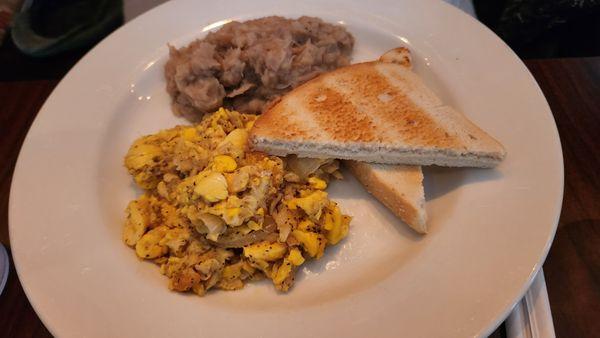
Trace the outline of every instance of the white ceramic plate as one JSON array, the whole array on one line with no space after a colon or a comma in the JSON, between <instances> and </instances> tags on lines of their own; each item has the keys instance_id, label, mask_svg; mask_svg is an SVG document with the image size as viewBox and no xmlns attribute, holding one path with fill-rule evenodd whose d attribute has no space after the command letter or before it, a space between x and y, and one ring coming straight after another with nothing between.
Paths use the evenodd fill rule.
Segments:
<instances>
[{"instance_id":1,"label":"white ceramic plate","mask_svg":"<svg viewBox=\"0 0 600 338\"><path fill-rule=\"evenodd\" d=\"M562 199L563 171L560 143L550 109L532 76L509 48L477 21L439 1L318 1L230 0L223 2L179 1L165 4L121 28L93 49L63 80L42 108L23 146L15 172L10 201L10 233L17 270L30 301L51 332L62 337L150 336L253 337L365 337L369 336L462 337L488 334L499 324L526 289L544 259L555 231ZM294 16L309 14L346 25L357 39L354 61L370 59L397 45L408 45L413 52L417 71L445 101L464 111L470 118L507 146L508 158L495 170L467 169L435 169L425 171L431 232L424 238L416 235L364 191L351 176L331 186L331 196L354 218L348 239L300 272L295 288L288 294L278 294L268 282L252 284L239 292L214 292L203 298L170 292L156 266L140 262L120 238L126 203L137 194L121 162L134 138L183 122L171 114L161 70L167 57L167 42L179 47L232 19L242 20L271 14Z\"/></svg>"},{"instance_id":2,"label":"white ceramic plate","mask_svg":"<svg viewBox=\"0 0 600 338\"><path fill-rule=\"evenodd\" d=\"M1 295L8 278L9 270L10 267L9 262L8 255L3 245L1 243L0 245L0 295Z\"/></svg>"}]
</instances>

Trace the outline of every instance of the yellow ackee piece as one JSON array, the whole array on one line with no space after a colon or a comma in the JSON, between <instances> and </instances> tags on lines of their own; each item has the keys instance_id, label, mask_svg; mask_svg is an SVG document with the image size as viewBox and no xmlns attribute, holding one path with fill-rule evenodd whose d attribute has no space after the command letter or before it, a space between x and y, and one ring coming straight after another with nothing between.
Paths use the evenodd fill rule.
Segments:
<instances>
[{"instance_id":1,"label":"yellow ackee piece","mask_svg":"<svg viewBox=\"0 0 600 338\"><path fill-rule=\"evenodd\" d=\"M315 229L315 223L312 221L308 219L307 219L300 221L298 225L297 226L298 229L304 231L310 231L314 229Z\"/></svg>"},{"instance_id":2,"label":"yellow ackee piece","mask_svg":"<svg viewBox=\"0 0 600 338\"><path fill-rule=\"evenodd\" d=\"M260 259L252 259L252 262L257 268L266 273L268 272L269 264L268 262Z\"/></svg>"},{"instance_id":3,"label":"yellow ackee piece","mask_svg":"<svg viewBox=\"0 0 600 338\"><path fill-rule=\"evenodd\" d=\"M136 253L140 258L149 259L153 259L165 255L168 251L168 247L160 242L167 234L168 228L165 226L160 226L153 229L143 235L137 243L135 249L136 249Z\"/></svg>"},{"instance_id":4,"label":"yellow ackee piece","mask_svg":"<svg viewBox=\"0 0 600 338\"><path fill-rule=\"evenodd\" d=\"M140 144L134 144L129 150L125 158L125 166L129 169L139 170L145 166L153 164L155 158L162 155L162 149L158 146L153 145L149 144L144 144L140 142Z\"/></svg>"},{"instance_id":5,"label":"yellow ackee piece","mask_svg":"<svg viewBox=\"0 0 600 338\"><path fill-rule=\"evenodd\" d=\"M238 170L237 172L229 173L225 175L228 184L228 188L230 192L235 193L243 191L247 188L249 181L249 174L246 172Z\"/></svg>"},{"instance_id":6,"label":"yellow ackee piece","mask_svg":"<svg viewBox=\"0 0 600 338\"><path fill-rule=\"evenodd\" d=\"M327 210L324 215L324 222L323 226L326 231L327 229L326 237L329 243L333 245L336 244L347 235L350 217L342 215L339 208L336 204L332 202L329 206Z\"/></svg>"},{"instance_id":7,"label":"yellow ackee piece","mask_svg":"<svg viewBox=\"0 0 600 338\"><path fill-rule=\"evenodd\" d=\"M185 141L193 142L198 141L202 138L200 136L198 133L196 128L192 127L188 128L185 128L181 133L182 136Z\"/></svg>"},{"instance_id":8,"label":"yellow ackee piece","mask_svg":"<svg viewBox=\"0 0 600 338\"><path fill-rule=\"evenodd\" d=\"M230 220L235 218L238 217L241 211L241 208L237 207L233 207L235 208L229 208L225 209L223 216L224 219L226 220Z\"/></svg>"},{"instance_id":9,"label":"yellow ackee piece","mask_svg":"<svg viewBox=\"0 0 600 338\"><path fill-rule=\"evenodd\" d=\"M248 131L244 129L238 128L239 129L235 129L228 134L221 143L225 143L229 142L235 147L241 150L244 150L246 146L248 137Z\"/></svg>"},{"instance_id":10,"label":"yellow ackee piece","mask_svg":"<svg viewBox=\"0 0 600 338\"><path fill-rule=\"evenodd\" d=\"M215 171L223 173L227 173L235 171L237 168L237 164L235 160L230 156L226 155L218 155L213 158L213 162L212 167Z\"/></svg>"},{"instance_id":11,"label":"yellow ackee piece","mask_svg":"<svg viewBox=\"0 0 600 338\"><path fill-rule=\"evenodd\" d=\"M287 247L284 243L263 241L244 247L243 251L245 256L251 259L267 261L274 261L279 259L283 257L287 251Z\"/></svg>"},{"instance_id":12,"label":"yellow ackee piece","mask_svg":"<svg viewBox=\"0 0 600 338\"><path fill-rule=\"evenodd\" d=\"M182 228L171 228L166 232L164 236L159 243L161 245L167 246L167 247L171 253L181 253L188 241L191 235L188 229Z\"/></svg>"},{"instance_id":13,"label":"yellow ackee piece","mask_svg":"<svg viewBox=\"0 0 600 338\"><path fill-rule=\"evenodd\" d=\"M255 120L250 120L252 121L248 121L245 126L246 129L249 130L252 128L255 122Z\"/></svg>"},{"instance_id":14,"label":"yellow ackee piece","mask_svg":"<svg viewBox=\"0 0 600 338\"><path fill-rule=\"evenodd\" d=\"M292 235L300 242L307 253L312 257L320 258L323 254L326 245L327 239L322 235L317 233L295 229L292 231Z\"/></svg>"},{"instance_id":15,"label":"yellow ackee piece","mask_svg":"<svg viewBox=\"0 0 600 338\"><path fill-rule=\"evenodd\" d=\"M222 278L231 280L232 279L236 279L240 277L241 276L241 272L243 265L244 264L240 262L235 264L225 266L222 272Z\"/></svg>"},{"instance_id":16,"label":"yellow ackee piece","mask_svg":"<svg viewBox=\"0 0 600 338\"><path fill-rule=\"evenodd\" d=\"M292 248L289 253L287 257L287 261L288 259L293 265L298 266L299 266L305 262L305 260L301 253L299 249L295 248Z\"/></svg>"},{"instance_id":17,"label":"yellow ackee piece","mask_svg":"<svg viewBox=\"0 0 600 338\"><path fill-rule=\"evenodd\" d=\"M325 190L327 187L327 182L317 177L309 177L308 180L309 183L312 188L320 190Z\"/></svg>"},{"instance_id":18,"label":"yellow ackee piece","mask_svg":"<svg viewBox=\"0 0 600 338\"><path fill-rule=\"evenodd\" d=\"M144 195L138 199L130 202L127 208L128 216L123 232L123 238L126 244L133 247L143 235L147 229L150 222L149 217L145 212L146 205L148 204L148 199L146 195Z\"/></svg>"},{"instance_id":19,"label":"yellow ackee piece","mask_svg":"<svg viewBox=\"0 0 600 338\"><path fill-rule=\"evenodd\" d=\"M284 258L281 264L275 273L271 276L274 284L279 285L277 284L282 284L285 280L290 274L292 270L292 264L289 260L285 259Z\"/></svg>"},{"instance_id":20,"label":"yellow ackee piece","mask_svg":"<svg viewBox=\"0 0 600 338\"><path fill-rule=\"evenodd\" d=\"M264 216L265 212L264 208L260 207L259 207L256 212L256 215L263 216Z\"/></svg>"},{"instance_id":21,"label":"yellow ackee piece","mask_svg":"<svg viewBox=\"0 0 600 338\"><path fill-rule=\"evenodd\" d=\"M296 210L299 206L312 219L316 221L321 217L322 209L327 205L328 201L326 192L319 190L309 193L303 197L294 198L287 201L287 206L292 210Z\"/></svg>"},{"instance_id":22,"label":"yellow ackee piece","mask_svg":"<svg viewBox=\"0 0 600 338\"><path fill-rule=\"evenodd\" d=\"M221 118L227 119L228 118L228 114L227 110L221 107L219 110L214 113L211 117L211 124L212 128L216 129L219 127L219 123L218 123Z\"/></svg>"},{"instance_id":23,"label":"yellow ackee piece","mask_svg":"<svg viewBox=\"0 0 600 338\"><path fill-rule=\"evenodd\" d=\"M211 202L215 202L226 199L228 195L227 182L225 178L221 173L215 172L211 172L205 175L199 174L199 178L195 180L195 184L194 193L203 197L206 201Z\"/></svg>"},{"instance_id":24,"label":"yellow ackee piece","mask_svg":"<svg viewBox=\"0 0 600 338\"><path fill-rule=\"evenodd\" d=\"M262 228L262 224L258 223L254 221L251 220L247 222L247 225L250 230L255 230L253 231L261 230Z\"/></svg>"}]
</instances>

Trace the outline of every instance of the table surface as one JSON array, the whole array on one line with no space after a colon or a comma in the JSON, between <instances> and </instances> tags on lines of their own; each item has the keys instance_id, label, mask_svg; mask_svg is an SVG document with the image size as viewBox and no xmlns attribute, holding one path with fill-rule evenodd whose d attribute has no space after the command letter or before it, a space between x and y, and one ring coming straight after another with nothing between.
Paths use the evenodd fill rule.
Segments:
<instances>
[{"instance_id":1,"label":"table surface","mask_svg":"<svg viewBox=\"0 0 600 338\"><path fill-rule=\"evenodd\" d=\"M600 58L573 58L525 61L547 98L556 120L564 153L565 171L565 191L562 211L556 236L544 266L549 298L557 337L585 337L593 333L600 334L600 245L600 131ZM0 154L3 164L0 168L0 241L9 247L8 228L8 205L11 177L20 148L27 131L39 109L56 84L57 80L0 82ZM34 312L25 295L16 274L11 259L11 269L7 285L0 298L0 336L15 337L42 337L51 336ZM505 326L501 325L491 337L506 337Z\"/></svg>"}]
</instances>

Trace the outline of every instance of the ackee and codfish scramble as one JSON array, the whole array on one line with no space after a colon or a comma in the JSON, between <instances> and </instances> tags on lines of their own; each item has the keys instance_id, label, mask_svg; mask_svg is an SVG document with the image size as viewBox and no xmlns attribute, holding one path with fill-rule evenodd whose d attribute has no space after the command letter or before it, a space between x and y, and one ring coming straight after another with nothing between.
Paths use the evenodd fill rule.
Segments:
<instances>
[{"instance_id":1,"label":"ackee and codfish scramble","mask_svg":"<svg viewBox=\"0 0 600 338\"><path fill-rule=\"evenodd\" d=\"M276 289L286 292L293 285L295 270L309 258L321 258L326 246L336 244L347 235L350 217L342 214L337 204L329 199L325 190L331 177L341 178L336 160L285 158L247 151L247 135L257 116L222 109L205 116L196 127L180 126L138 139L132 145L125 158L125 165L139 187L145 190L144 194L129 203L123 234L125 243L134 248L140 258L160 264L160 271L169 278L169 288L178 291L192 291L199 295L214 287L226 290L241 289L247 281L266 277L271 279Z\"/></svg>"}]
</instances>

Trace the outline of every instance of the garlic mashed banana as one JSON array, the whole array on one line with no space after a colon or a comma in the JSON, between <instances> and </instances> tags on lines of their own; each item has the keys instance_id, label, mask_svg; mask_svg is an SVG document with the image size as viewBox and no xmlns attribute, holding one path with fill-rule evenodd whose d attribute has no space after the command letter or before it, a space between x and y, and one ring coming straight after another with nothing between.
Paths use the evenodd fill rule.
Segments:
<instances>
[{"instance_id":1,"label":"garlic mashed banana","mask_svg":"<svg viewBox=\"0 0 600 338\"><path fill-rule=\"evenodd\" d=\"M169 289L182 292L191 291L201 296L210 289L239 290L249 281L265 278L270 279L277 290L288 291L293 284L295 271L309 259L317 259L322 256L327 246L336 244L347 235L350 217L342 214L337 204L329 199L326 189L331 178L341 179L338 161L290 157L281 158L247 150L248 132L256 119L255 115L222 109L205 116L197 126L179 126L140 138L133 143L125 158L125 165L137 185L145 191L139 198L130 202L126 209L127 216L123 230L123 240L142 259L152 261L160 266L161 273L169 278Z\"/></svg>"}]
</instances>

